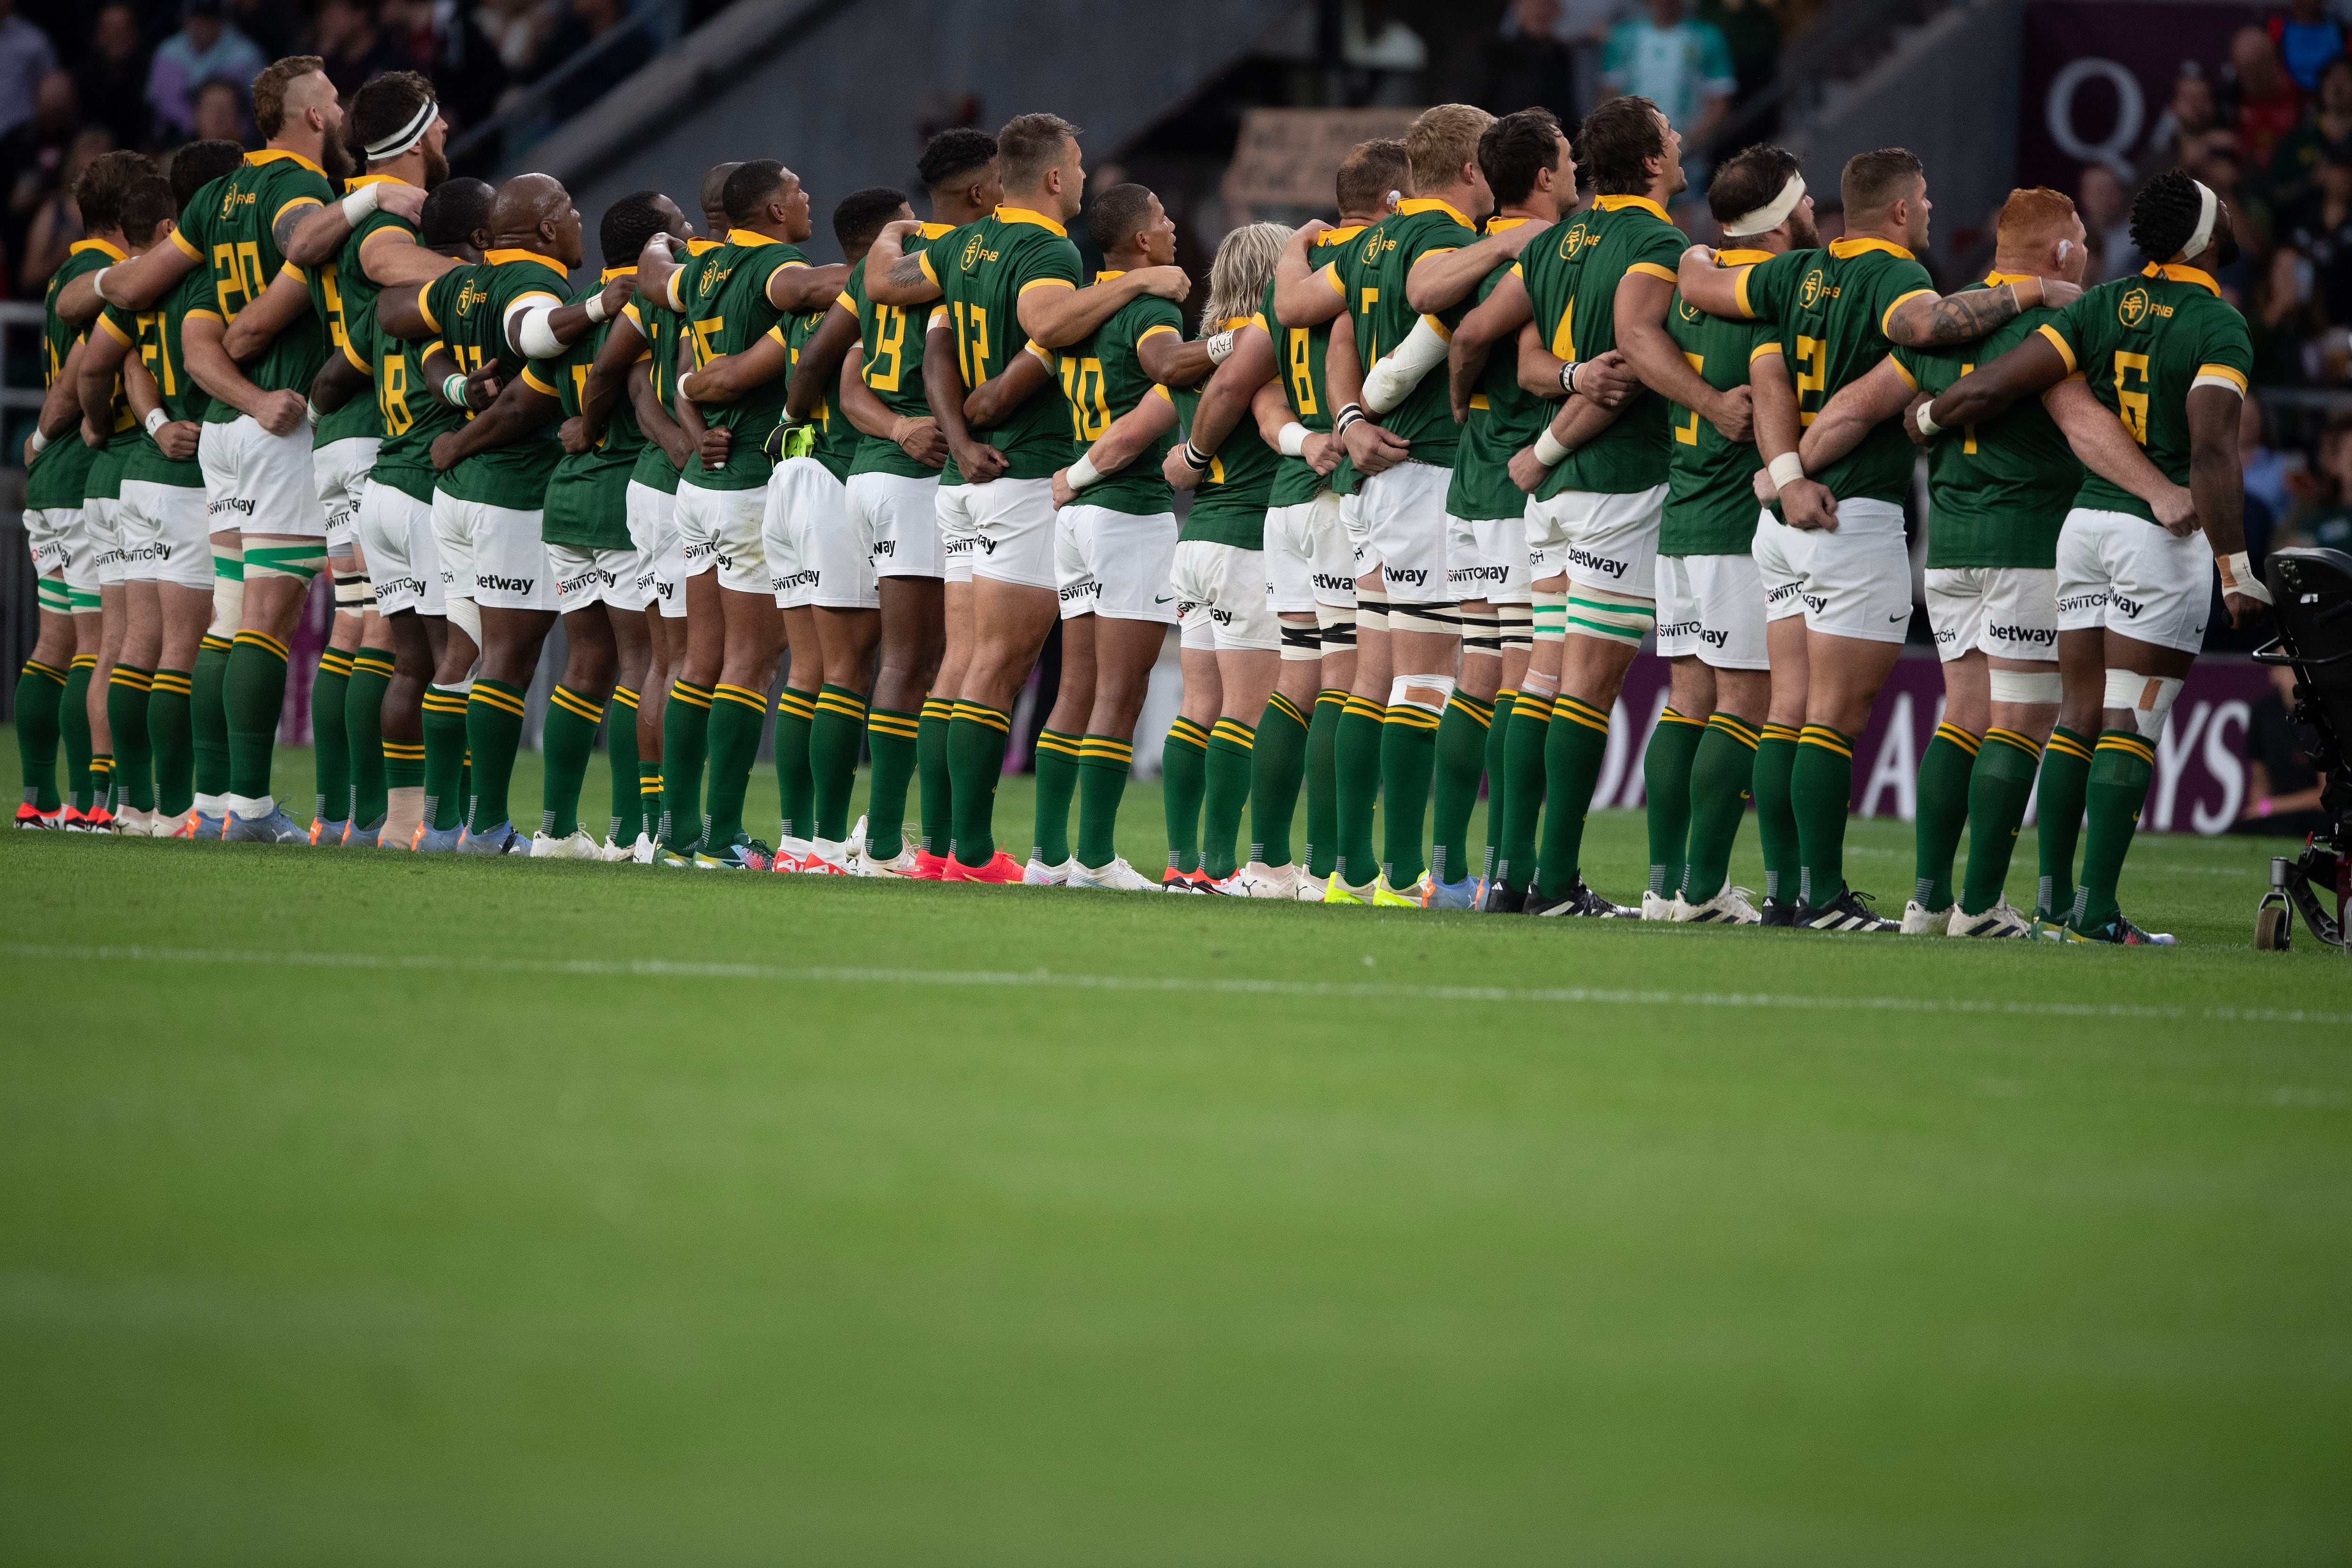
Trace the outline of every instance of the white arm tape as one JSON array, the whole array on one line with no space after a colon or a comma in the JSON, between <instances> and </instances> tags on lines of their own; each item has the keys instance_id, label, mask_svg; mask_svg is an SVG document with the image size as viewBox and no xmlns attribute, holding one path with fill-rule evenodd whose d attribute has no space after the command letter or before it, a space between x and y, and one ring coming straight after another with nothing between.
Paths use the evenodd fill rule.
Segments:
<instances>
[{"instance_id":1,"label":"white arm tape","mask_svg":"<svg viewBox=\"0 0 2352 1568\"><path fill-rule=\"evenodd\" d=\"M151 410L143 422L145 431L152 436L163 426L170 421L170 416L164 409L160 406Z\"/></svg>"},{"instance_id":2,"label":"white arm tape","mask_svg":"<svg viewBox=\"0 0 2352 1568\"><path fill-rule=\"evenodd\" d=\"M1234 329L1225 329L1204 340L1205 352L1213 365L1222 365L1234 351L1236 340Z\"/></svg>"},{"instance_id":3,"label":"white arm tape","mask_svg":"<svg viewBox=\"0 0 2352 1568\"><path fill-rule=\"evenodd\" d=\"M1546 468L1555 467L1570 454L1570 449L1554 436L1548 424L1539 434L1533 449L1537 460Z\"/></svg>"},{"instance_id":4,"label":"white arm tape","mask_svg":"<svg viewBox=\"0 0 2352 1568\"><path fill-rule=\"evenodd\" d=\"M50 439L37 427L30 437L30 449L36 457L50 444Z\"/></svg>"},{"instance_id":5,"label":"white arm tape","mask_svg":"<svg viewBox=\"0 0 2352 1568\"><path fill-rule=\"evenodd\" d=\"M1768 470L1776 489L1806 476L1801 458L1795 452L1789 452L1773 458L1768 466Z\"/></svg>"},{"instance_id":6,"label":"white arm tape","mask_svg":"<svg viewBox=\"0 0 2352 1568\"><path fill-rule=\"evenodd\" d=\"M552 331L550 322L555 307L540 301L517 307L523 313L520 328L512 332L514 342L527 359L542 359L556 357L565 353L564 346Z\"/></svg>"},{"instance_id":7,"label":"white arm tape","mask_svg":"<svg viewBox=\"0 0 2352 1568\"><path fill-rule=\"evenodd\" d=\"M1303 455L1304 447L1309 433L1303 424L1294 421L1285 425L1278 434L1278 446L1282 454L1290 457L1299 457Z\"/></svg>"},{"instance_id":8,"label":"white arm tape","mask_svg":"<svg viewBox=\"0 0 2352 1568\"><path fill-rule=\"evenodd\" d=\"M1918 405L1916 416L1916 426L1923 436L1932 437L1940 433L1942 427L1931 417L1932 399Z\"/></svg>"},{"instance_id":9,"label":"white arm tape","mask_svg":"<svg viewBox=\"0 0 2352 1568\"><path fill-rule=\"evenodd\" d=\"M2242 550L2215 560L2223 590L2254 599L2264 604L2273 604L2273 596L2252 566L2248 552Z\"/></svg>"},{"instance_id":10,"label":"white arm tape","mask_svg":"<svg viewBox=\"0 0 2352 1568\"><path fill-rule=\"evenodd\" d=\"M587 299L583 304L584 312L588 321L593 324L600 324L608 320L603 294L601 290Z\"/></svg>"},{"instance_id":11,"label":"white arm tape","mask_svg":"<svg viewBox=\"0 0 2352 1568\"><path fill-rule=\"evenodd\" d=\"M372 182L346 195L340 204L341 209L348 224L354 229L370 215L379 208L382 185Z\"/></svg>"},{"instance_id":12,"label":"white arm tape","mask_svg":"<svg viewBox=\"0 0 2352 1568\"><path fill-rule=\"evenodd\" d=\"M1104 477L1091 462L1090 455L1083 455L1066 469L1066 481L1073 491L1082 491Z\"/></svg>"},{"instance_id":13,"label":"white arm tape","mask_svg":"<svg viewBox=\"0 0 2352 1568\"><path fill-rule=\"evenodd\" d=\"M1428 372L1447 360L1449 342L1424 317L1418 321L1405 340L1376 363L1364 379L1362 403L1371 414L1384 414L1400 405Z\"/></svg>"},{"instance_id":14,"label":"white arm tape","mask_svg":"<svg viewBox=\"0 0 2352 1568\"><path fill-rule=\"evenodd\" d=\"M107 295L105 289L105 279L112 269L111 266L102 268L92 275L93 289L100 300L109 303L113 303Z\"/></svg>"}]
</instances>

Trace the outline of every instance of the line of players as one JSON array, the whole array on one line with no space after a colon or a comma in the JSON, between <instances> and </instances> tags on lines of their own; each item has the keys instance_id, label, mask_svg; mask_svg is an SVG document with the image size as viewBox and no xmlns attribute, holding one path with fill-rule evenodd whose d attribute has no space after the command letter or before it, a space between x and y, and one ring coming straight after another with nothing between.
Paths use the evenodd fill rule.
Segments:
<instances>
[{"instance_id":1,"label":"line of players","mask_svg":"<svg viewBox=\"0 0 2352 1568\"><path fill-rule=\"evenodd\" d=\"M1185 339L1171 223L1142 186L1103 192L1087 215L1105 267L1089 281L1066 235L1084 182L1076 129L1047 114L934 139L921 163L929 222L887 187L855 193L833 215L845 264L809 265L809 195L772 159L711 170L701 239L667 197L638 192L603 215L603 276L574 290L582 224L554 180L445 181L438 111L422 78L379 77L355 97L347 135L368 166L339 199L326 184L346 129L315 61L294 58L256 82L269 146L211 174L202 147L182 153L164 216L152 190L51 286L52 395L37 443L85 423L77 510L69 442L34 460L44 638L20 688L30 824L106 813L101 788L61 809L38 717L85 666L104 668L131 830L702 866L1874 931L1889 929L1842 875L1853 748L1911 616L1901 509L1916 438L1932 453L1929 595L1949 697L1921 774L1918 880L1902 930L2140 942L2114 897L2167 708L2202 636L2210 544L2240 620L2261 613L2238 533L2234 428L2249 359L2243 324L2211 289L2231 231L2211 193L2181 176L2152 182L2134 212L2149 273L2082 294L2082 226L2063 195L2019 191L2003 212L1994 273L1941 299L1916 261L1929 210L1918 162L1897 149L1854 158L1842 176L1848 237L1821 249L1795 160L1769 146L1727 160L1707 195L1727 247L1689 247L1664 211L1683 186L1679 136L1646 100L1604 104L1570 143L1549 114L1439 106L1338 171L1339 226L1247 225L1220 246L1198 340ZM1653 865L1639 910L1601 899L1579 875L1579 842L1622 675L1653 632L1674 684L1645 754ZM314 690L322 799L307 830L268 795L268 752L300 591L331 565L339 616ZM1171 866L1155 880L1118 858L1113 835L1144 688L1168 625L1181 625L1186 697L1165 746ZM992 812L1015 696L1058 616L1064 675L1037 750L1038 816L1026 867L998 847ZM541 827L519 835L506 799L526 688L558 614L572 654L549 710ZM793 653L775 721L783 839L772 852L740 821L770 687ZM2032 919L2000 899L2011 846L2039 776L2043 878ZM600 846L575 812L600 723L613 764L615 818ZM1751 795L1768 868L1762 909L1725 871ZM868 818L845 820L861 740L874 757ZM1491 798L1483 866L1464 841L1482 782ZM919 777L919 839L897 829ZM1302 792L1307 854L1289 853Z\"/></svg>"}]
</instances>

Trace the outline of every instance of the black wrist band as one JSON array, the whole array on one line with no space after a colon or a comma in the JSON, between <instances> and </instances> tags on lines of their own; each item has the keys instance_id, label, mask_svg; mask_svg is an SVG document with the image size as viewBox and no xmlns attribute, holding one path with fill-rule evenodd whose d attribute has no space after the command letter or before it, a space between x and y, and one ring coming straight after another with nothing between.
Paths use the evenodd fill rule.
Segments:
<instances>
[{"instance_id":1,"label":"black wrist band","mask_svg":"<svg viewBox=\"0 0 2352 1568\"><path fill-rule=\"evenodd\" d=\"M1563 364L1559 375L1559 382L1564 393L1572 395L1576 394L1575 380L1575 373L1580 367L1581 362L1570 361Z\"/></svg>"},{"instance_id":2,"label":"black wrist band","mask_svg":"<svg viewBox=\"0 0 2352 1568\"><path fill-rule=\"evenodd\" d=\"M1181 448L1183 461L1196 472L1206 472L1213 463L1213 456L1202 454L1191 441L1187 440Z\"/></svg>"}]
</instances>

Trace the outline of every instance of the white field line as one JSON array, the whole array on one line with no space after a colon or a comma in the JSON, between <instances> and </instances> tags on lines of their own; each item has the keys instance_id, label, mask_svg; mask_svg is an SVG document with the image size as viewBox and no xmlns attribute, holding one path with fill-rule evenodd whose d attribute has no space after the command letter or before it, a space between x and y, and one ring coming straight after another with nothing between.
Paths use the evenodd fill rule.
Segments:
<instances>
[{"instance_id":1,"label":"white field line","mask_svg":"<svg viewBox=\"0 0 2352 1568\"><path fill-rule=\"evenodd\" d=\"M0 942L0 959L160 964L514 973L656 979L731 979L750 982L1203 994L1309 998L1551 1005L1569 1004L1952 1015L2352 1025L2352 1012L2224 1007L2201 1008L1907 996L1821 996L1764 992L1684 992L1587 987L1528 988L1238 978L1094 975L1047 971L936 971L896 968L805 967L687 961L514 958L120 946L84 947Z\"/></svg>"}]
</instances>

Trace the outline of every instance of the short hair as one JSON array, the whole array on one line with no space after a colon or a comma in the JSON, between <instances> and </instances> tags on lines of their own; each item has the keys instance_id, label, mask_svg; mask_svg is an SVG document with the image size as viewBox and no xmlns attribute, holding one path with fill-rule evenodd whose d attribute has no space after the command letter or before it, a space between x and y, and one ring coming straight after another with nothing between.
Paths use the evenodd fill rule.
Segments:
<instances>
[{"instance_id":1,"label":"short hair","mask_svg":"<svg viewBox=\"0 0 2352 1568\"><path fill-rule=\"evenodd\" d=\"M284 127L287 94L293 82L312 73L323 73L326 64L320 56L300 55L286 57L268 64L252 82L252 105L257 127L265 139L277 137Z\"/></svg>"},{"instance_id":2,"label":"short hair","mask_svg":"<svg viewBox=\"0 0 2352 1568\"><path fill-rule=\"evenodd\" d=\"M1997 244L2001 247L2039 244L2057 236L2075 216L2076 205L2071 197L2045 186L2014 189L2000 210L1996 224Z\"/></svg>"},{"instance_id":3,"label":"short hair","mask_svg":"<svg viewBox=\"0 0 2352 1568\"><path fill-rule=\"evenodd\" d=\"M1046 172L1061 163L1064 142L1076 138L1080 128L1053 114L1041 112L1020 115L1008 121L995 136L1002 182L1009 188L1027 189L1040 182Z\"/></svg>"},{"instance_id":4,"label":"short hair","mask_svg":"<svg viewBox=\"0 0 2352 1568\"><path fill-rule=\"evenodd\" d=\"M916 167L919 178L927 190L944 186L961 175L982 167L998 155L997 139L975 128L959 126L941 131L930 138Z\"/></svg>"},{"instance_id":5,"label":"short hair","mask_svg":"<svg viewBox=\"0 0 2352 1568\"><path fill-rule=\"evenodd\" d=\"M1653 101L1642 96L1622 96L1602 102L1583 119L1575 143L1578 163L1590 174L1594 191L1600 195L1643 195L1648 190L1652 177L1647 161L1664 156L1665 144L1660 112Z\"/></svg>"},{"instance_id":6,"label":"short hair","mask_svg":"<svg viewBox=\"0 0 2352 1568\"><path fill-rule=\"evenodd\" d=\"M1467 104L1449 103L1428 108L1412 121L1404 138L1414 184L1421 191L1439 190L1454 183L1465 164L1477 161L1482 136L1494 122L1494 117L1485 110Z\"/></svg>"},{"instance_id":7,"label":"short hair","mask_svg":"<svg viewBox=\"0 0 2352 1568\"><path fill-rule=\"evenodd\" d=\"M1147 222L1155 193L1142 184L1128 183L1113 186L1096 198L1087 215L1087 234L1105 255L1125 243Z\"/></svg>"},{"instance_id":8,"label":"short hair","mask_svg":"<svg viewBox=\"0 0 2352 1568\"><path fill-rule=\"evenodd\" d=\"M599 225L599 246L604 268L633 267L650 238L667 231L667 220L655 204L663 198L661 192L644 188L618 198L605 211Z\"/></svg>"},{"instance_id":9,"label":"short hair","mask_svg":"<svg viewBox=\"0 0 2352 1568\"><path fill-rule=\"evenodd\" d=\"M179 208L171 182L158 174L148 174L134 181L121 197L120 227L133 246L145 246L152 240L159 226L177 218Z\"/></svg>"},{"instance_id":10,"label":"short hair","mask_svg":"<svg viewBox=\"0 0 2352 1568\"><path fill-rule=\"evenodd\" d=\"M1879 220L1896 201L1910 195L1915 183L1924 179L1924 166L1916 155L1905 148L1889 148L1855 154L1845 165L1841 176L1841 197L1850 222L1865 228Z\"/></svg>"},{"instance_id":11,"label":"short hair","mask_svg":"<svg viewBox=\"0 0 2352 1568\"><path fill-rule=\"evenodd\" d=\"M743 163L727 176L722 192L723 211L730 224L739 226L757 220L770 200L783 184L788 174L781 163L775 159L756 159Z\"/></svg>"},{"instance_id":12,"label":"short hair","mask_svg":"<svg viewBox=\"0 0 2352 1568\"><path fill-rule=\"evenodd\" d=\"M123 149L102 153L88 165L76 182L73 195L81 216L85 232L91 234L119 230L122 226L123 200L135 183L156 173L153 161L142 153Z\"/></svg>"},{"instance_id":13,"label":"short hair","mask_svg":"<svg viewBox=\"0 0 2352 1568\"><path fill-rule=\"evenodd\" d=\"M2135 248L2154 261L2167 261L2182 251L2193 236L2202 211L2198 182L2183 171L2170 169L2152 177L2135 200L2129 225Z\"/></svg>"},{"instance_id":14,"label":"short hair","mask_svg":"<svg viewBox=\"0 0 2352 1568\"><path fill-rule=\"evenodd\" d=\"M1800 168L1799 159L1786 149L1771 144L1758 144L1744 149L1718 165L1707 189L1708 210L1719 225L1727 225L1772 202Z\"/></svg>"},{"instance_id":15,"label":"short hair","mask_svg":"<svg viewBox=\"0 0 2352 1568\"><path fill-rule=\"evenodd\" d=\"M895 187L877 186L860 189L843 198L833 210L832 222L835 237L845 253L870 246L882 228L896 218L900 209L908 205L905 194Z\"/></svg>"},{"instance_id":16,"label":"short hair","mask_svg":"<svg viewBox=\"0 0 2352 1568\"><path fill-rule=\"evenodd\" d=\"M727 180L743 164L739 161L728 161L714 164L706 174L698 189L698 203L706 217L712 210L724 211L724 192Z\"/></svg>"},{"instance_id":17,"label":"short hair","mask_svg":"<svg viewBox=\"0 0 2352 1568\"><path fill-rule=\"evenodd\" d=\"M234 172L243 162L245 152L240 142L215 139L187 142L172 155L171 179L177 205L184 211L200 188Z\"/></svg>"},{"instance_id":18,"label":"short hair","mask_svg":"<svg viewBox=\"0 0 2352 1568\"><path fill-rule=\"evenodd\" d=\"M1376 138L1357 144L1341 163L1335 182L1335 195L1339 213L1367 214L1381 210L1391 190L1411 195L1413 187L1410 160L1403 139Z\"/></svg>"},{"instance_id":19,"label":"short hair","mask_svg":"<svg viewBox=\"0 0 2352 1568\"><path fill-rule=\"evenodd\" d=\"M1551 110L1533 106L1504 116L1493 122L1479 138L1476 156L1498 207L1525 201L1533 190L1542 171L1557 167L1560 125Z\"/></svg>"},{"instance_id":20,"label":"short hair","mask_svg":"<svg viewBox=\"0 0 2352 1568\"><path fill-rule=\"evenodd\" d=\"M476 231L488 227L495 193L490 185L478 178L462 176L447 179L427 195L420 217L418 242L428 249L441 249L467 243Z\"/></svg>"},{"instance_id":21,"label":"short hair","mask_svg":"<svg viewBox=\"0 0 2352 1568\"><path fill-rule=\"evenodd\" d=\"M368 145L389 139L404 130L436 95L432 81L418 72L390 71L369 79L352 96L346 123L346 135L353 159L363 165L369 159Z\"/></svg>"}]
</instances>

